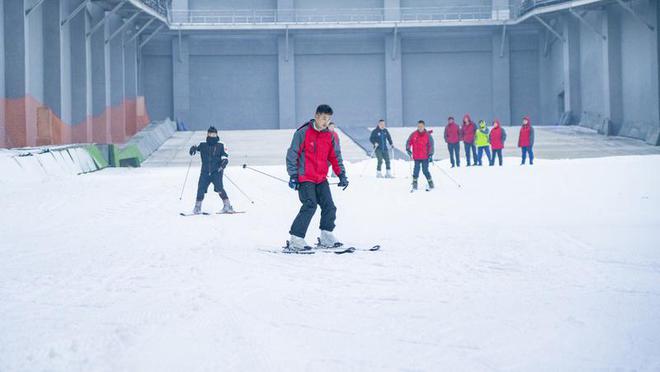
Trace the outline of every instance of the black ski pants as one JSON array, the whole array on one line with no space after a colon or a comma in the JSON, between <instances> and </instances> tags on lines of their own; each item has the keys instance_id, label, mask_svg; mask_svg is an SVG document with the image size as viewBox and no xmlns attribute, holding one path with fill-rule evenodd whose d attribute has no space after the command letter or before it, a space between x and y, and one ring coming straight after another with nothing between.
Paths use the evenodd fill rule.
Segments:
<instances>
[{"instance_id":1,"label":"black ski pants","mask_svg":"<svg viewBox=\"0 0 660 372\"><path fill-rule=\"evenodd\" d=\"M327 179L321 183L317 184L310 182L301 182L298 188L298 194L302 205L297 215L294 220L289 233L298 237L304 238L312 218L318 205L321 209L320 230L333 231L335 226L336 212L336 207L333 201L329 185Z\"/></svg>"},{"instance_id":2,"label":"black ski pants","mask_svg":"<svg viewBox=\"0 0 660 372\"><path fill-rule=\"evenodd\" d=\"M207 191L210 184L213 183L215 192L219 193L222 200L229 199L224 188L222 179L223 177L223 169L209 174L204 172L200 174L198 185L196 201L202 201Z\"/></svg>"}]
</instances>

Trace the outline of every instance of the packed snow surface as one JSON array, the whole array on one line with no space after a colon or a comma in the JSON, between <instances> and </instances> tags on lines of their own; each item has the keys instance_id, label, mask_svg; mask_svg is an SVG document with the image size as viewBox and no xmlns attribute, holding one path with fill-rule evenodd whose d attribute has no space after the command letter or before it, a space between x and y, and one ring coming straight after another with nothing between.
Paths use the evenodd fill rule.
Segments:
<instances>
[{"instance_id":1,"label":"packed snow surface","mask_svg":"<svg viewBox=\"0 0 660 372\"><path fill-rule=\"evenodd\" d=\"M505 167L449 169L446 160L431 168L437 189L425 193L423 176L418 193L410 193L409 162L395 162L396 179L376 179L373 161L348 164L349 188L331 188L338 208L336 235L347 244L365 248L381 244L381 251L344 254L289 255L265 252L282 247L300 203L286 184L235 165L225 173L255 201L252 205L228 180L224 181L235 208L246 214L181 217L178 213L192 211L198 169L191 171L182 202L179 198L186 167L110 169L86 175L53 177L37 181L5 176L0 181L0 371L44 370L65 371L442 371L474 370L553 371L624 370L659 371L660 362L660 155L574 160L538 160L534 166L518 166L519 158L505 158ZM203 206L206 211L218 211L222 204L211 188ZM287 179L284 166L263 166L255 168ZM313 243L318 234L318 211L306 237ZM444 172L462 184L459 188Z\"/></svg>"}]
</instances>

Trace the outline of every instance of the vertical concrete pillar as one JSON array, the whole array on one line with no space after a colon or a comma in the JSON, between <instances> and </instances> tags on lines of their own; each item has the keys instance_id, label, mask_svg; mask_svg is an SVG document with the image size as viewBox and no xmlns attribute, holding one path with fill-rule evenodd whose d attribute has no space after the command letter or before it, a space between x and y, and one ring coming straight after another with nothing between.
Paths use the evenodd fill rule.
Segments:
<instances>
[{"instance_id":1,"label":"vertical concrete pillar","mask_svg":"<svg viewBox=\"0 0 660 372\"><path fill-rule=\"evenodd\" d=\"M9 147L21 147L27 144L26 102L27 84L27 50L26 29L24 13L25 9L23 1L14 1L4 0L4 22L5 30L9 31L4 33L5 61L5 73L6 105L5 109L6 123L6 142Z\"/></svg>"},{"instance_id":2,"label":"vertical concrete pillar","mask_svg":"<svg viewBox=\"0 0 660 372\"><path fill-rule=\"evenodd\" d=\"M403 126L403 108L402 85L402 68L401 37L393 33L385 36L385 61L386 113L386 120L389 126Z\"/></svg>"},{"instance_id":3,"label":"vertical concrete pillar","mask_svg":"<svg viewBox=\"0 0 660 372\"><path fill-rule=\"evenodd\" d=\"M503 35L502 28L493 32L492 39L492 64L493 68L492 79L492 104L494 117L499 119L502 125L511 125L511 120L510 73L510 49L509 38L505 32Z\"/></svg>"},{"instance_id":4,"label":"vertical concrete pillar","mask_svg":"<svg viewBox=\"0 0 660 372\"><path fill-rule=\"evenodd\" d=\"M189 36L173 37L172 44L173 90L173 113L175 121L180 121L187 123L190 111L190 82L189 59Z\"/></svg>"},{"instance_id":5,"label":"vertical concrete pillar","mask_svg":"<svg viewBox=\"0 0 660 372\"><path fill-rule=\"evenodd\" d=\"M565 111L570 112L571 116L569 123L574 124L579 124L581 113L580 76L580 39L578 19L568 13L563 20L563 34L566 40L563 44L563 61L564 91Z\"/></svg>"},{"instance_id":6,"label":"vertical concrete pillar","mask_svg":"<svg viewBox=\"0 0 660 372\"><path fill-rule=\"evenodd\" d=\"M137 74L137 40L134 40L123 44L124 56L124 75L125 79L124 84L124 93L126 105L125 113L126 133L127 136L133 136L140 129L137 125L137 116L136 101L138 93Z\"/></svg>"},{"instance_id":7,"label":"vertical concrete pillar","mask_svg":"<svg viewBox=\"0 0 660 372\"><path fill-rule=\"evenodd\" d=\"M31 146L37 146L37 109L44 104L45 99L44 92L44 65L43 6L35 7L27 18L23 12L25 29L26 63L25 71L26 73L26 94L25 98L26 106L26 145ZM26 10L34 5L39 0L24 0Z\"/></svg>"},{"instance_id":8,"label":"vertical concrete pillar","mask_svg":"<svg viewBox=\"0 0 660 372\"><path fill-rule=\"evenodd\" d=\"M299 123L296 123L296 102L295 79L295 58L293 38L290 34L287 41L286 35L278 37L278 72L279 88L278 92L279 102L279 128L294 128Z\"/></svg>"},{"instance_id":9,"label":"vertical concrete pillar","mask_svg":"<svg viewBox=\"0 0 660 372\"><path fill-rule=\"evenodd\" d=\"M62 143L73 143L73 133L76 123L72 118L71 95L72 86L73 82L71 60L72 62L72 53L71 24L69 23L61 27L59 23L67 12L69 0L57 0L58 10L51 10L48 12L57 22L60 43L59 48L59 118L66 129L62 134Z\"/></svg>"},{"instance_id":10,"label":"vertical concrete pillar","mask_svg":"<svg viewBox=\"0 0 660 372\"><path fill-rule=\"evenodd\" d=\"M62 58L61 72L62 76L62 107L62 119L72 125L71 142L92 142L92 129L90 120L91 114L91 99L88 94L90 88L88 83L91 76L89 69L90 60L88 55L89 49L89 43L85 35L89 28L88 15L83 12L62 27L63 38L62 47L67 49ZM60 18L64 19L78 6L81 0L62 0L60 11Z\"/></svg>"},{"instance_id":11,"label":"vertical concrete pillar","mask_svg":"<svg viewBox=\"0 0 660 372\"><path fill-rule=\"evenodd\" d=\"M622 108L622 95L621 64L620 25L618 16L611 11L605 10L602 17L601 31L606 38L603 42L601 61L603 65L603 97L605 98L604 105L604 116L610 119L612 127L609 130L609 134L616 134L619 130L623 119Z\"/></svg>"},{"instance_id":12,"label":"vertical concrete pillar","mask_svg":"<svg viewBox=\"0 0 660 372\"><path fill-rule=\"evenodd\" d=\"M106 109L109 115L107 115L110 138L113 143L123 143L126 138L124 89L124 54L122 42L124 30L122 31L105 45L106 77ZM106 11L106 17L110 17L107 22L109 31L112 36L124 23L119 15L115 15L110 16Z\"/></svg>"},{"instance_id":13,"label":"vertical concrete pillar","mask_svg":"<svg viewBox=\"0 0 660 372\"><path fill-rule=\"evenodd\" d=\"M92 42L93 38L91 37L85 37L85 44L84 51L85 55L84 59L85 67L85 81L86 87L84 92L85 96L86 128L86 137L88 142L94 142L94 121L93 117L94 107L94 97L93 80L94 68L92 48ZM89 32L93 26L93 16L89 13L85 11L84 24L85 35Z\"/></svg>"},{"instance_id":14,"label":"vertical concrete pillar","mask_svg":"<svg viewBox=\"0 0 660 372\"><path fill-rule=\"evenodd\" d=\"M61 120L62 114L61 106L62 80L61 66L62 60L62 39L60 29L60 21L58 16L60 9L60 0L55 0L51 1L45 1L41 6L43 10L43 55L44 77L43 83L44 91L44 99L43 104L49 108L52 127L52 142L56 144L66 143L70 142L70 122L64 122Z\"/></svg>"},{"instance_id":15,"label":"vertical concrete pillar","mask_svg":"<svg viewBox=\"0 0 660 372\"><path fill-rule=\"evenodd\" d=\"M109 59L106 60L106 52L105 39L110 36L110 24L106 21L102 30L99 30L90 36L91 72L92 125L93 141L97 143L110 143L111 141L109 126L109 119L107 109L109 105L109 82L108 73ZM101 9L95 7L90 11L91 19L91 24L94 25L101 21L105 16L105 12Z\"/></svg>"}]
</instances>

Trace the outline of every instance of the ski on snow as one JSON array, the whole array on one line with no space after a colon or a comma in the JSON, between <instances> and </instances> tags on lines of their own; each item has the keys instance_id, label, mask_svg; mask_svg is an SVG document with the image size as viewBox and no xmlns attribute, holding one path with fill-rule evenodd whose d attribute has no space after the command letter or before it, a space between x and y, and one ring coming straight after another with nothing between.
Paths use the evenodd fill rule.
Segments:
<instances>
[{"instance_id":1,"label":"ski on snow","mask_svg":"<svg viewBox=\"0 0 660 372\"><path fill-rule=\"evenodd\" d=\"M212 215L212 213L204 212L198 214L192 213L187 213L181 212L180 215L181 216L187 217L192 216L203 215L207 216ZM246 213L246 211L236 211L232 212L217 212L213 213L214 214L221 214L219 215L226 214L239 214Z\"/></svg>"},{"instance_id":2,"label":"ski on snow","mask_svg":"<svg viewBox=\"0 0 660 372\"><path fill-rule=\"evenodd\" d=\"M352 246L345 246L340 243L337 245L332 247L328 247L317 245L313 247L309 246L302 250L293 250L289 248L289 241L287 241L285 246L280 250L263 250L271 253L296 254L314 254L317 252L341 254L353 253L357 251L378 251L381 246L379 245L375 245L369 248L360 248Z\"/></svg>"}]
</instances>

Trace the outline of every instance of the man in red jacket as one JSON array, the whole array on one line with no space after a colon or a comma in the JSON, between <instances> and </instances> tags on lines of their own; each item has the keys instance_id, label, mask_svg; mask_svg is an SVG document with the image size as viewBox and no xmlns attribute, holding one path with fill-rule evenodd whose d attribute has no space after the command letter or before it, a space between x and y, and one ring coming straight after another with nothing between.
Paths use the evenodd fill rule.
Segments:
<instances>
[{"instance_id":1,"label":"man in red jacket","mask_svg":"<svg viewBox=\"0 0 660 372\"><path fill-rule=\"evenodd\" d=\"M499 120L495 119L493 128L490 133L490 142L493 154L491 159L490 166L494 166L495 158L498 157L499 162L499 166L502 166L503 162L502 154L502 150L507 137L506 132L501 126Z\"/></svg>"},{"instance_id":2,"label":"man in red jacket","mask_svg":"<svg viewBox=\"0 0 660 372\"><path fill-rule=\"evenodd\" d=\"M473 123L469 114L465 114L460 132L462 136L462 140L464 143L465 153L468 167L471 166L471 154L474 160L475 166L477 162L477 154L475 144L475 137L476 127L474 123Z\"/></svg>"},{"instance_id":3,"label":"man in red jacket","mask_svg":"<svg viewBox=\"0 0 660 372\"><path fill-rule=\"evenodd\" d=\"M287 243L287 249L293 252L311 249L304 239L309 225L318 205L321 209L321 215L320 226L321 232L319 241L322 246L333 247L341 245L332 233L335 227L336 211L327 179L329 163L340 179L338 186L346 189L348 182L345 172L339 144L327 127L332 118L333 110L329 105L319 105L316 111L315 118L302 125L295 133L286 156L287 171L290 177L289 187L298 191L298 195L302 205L298 214L292 224L290 231L290 239Z\"/></svg>"},{"instance_id":4,"label":"man in red jacket","mask_svg":"<svg viewBox=\"0 0 660 372\"><path fill-rule=\"evenodd\" d=\"M533 152L534 138L534 130L532 126L530 121L529 116L525 116L520 130L519 137L518 145L522 150L522 160L521 165L524 165L526 160L526 155L529 154L529 164L533 165L534 156Z\"/></svg>"},{"instance_id":5,"label":"man in red jacket","mask_svg":"<svg viewBox=\"0 0 660 372\"><path fill-rule=\"evenodd\" d=\"M448 119L448 123L444 130L444 139L447 144L450 156L451 166L453 168L456 166L460 167L460 129L456 123L454 118L450 116Z\"/></svg>"},{"instance_id":6,"label":"man in red jacket","mask_svg":"<svg viewBox=\"0 0 660 372\"><path fill-rule=\"evenodd\" d=\"M433 189L434 185L430 173L428 169L429 163L433 161L434 147L434 141L431 135L432 131L427 131L425 128L425 122L419 119L417 129L410 135L406 143L406 153L414 160L413 181L412 186L413 190L417 190L418 184L418 178L421 166L423 174L424 174L427 180L429 189Z\"/></svg>"}]
</instances>

